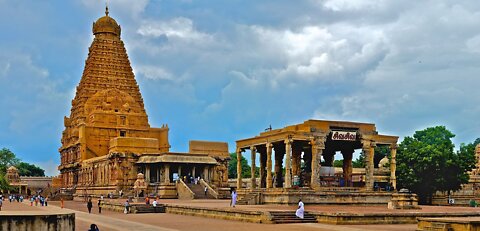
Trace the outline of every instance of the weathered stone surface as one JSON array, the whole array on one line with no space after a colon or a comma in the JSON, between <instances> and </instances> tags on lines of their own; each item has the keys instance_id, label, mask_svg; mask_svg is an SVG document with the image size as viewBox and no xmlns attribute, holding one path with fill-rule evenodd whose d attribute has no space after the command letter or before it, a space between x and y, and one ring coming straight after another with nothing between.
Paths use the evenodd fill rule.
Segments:
<instances>
[{"instance_id":1,"label":"weathered stone surface","mask_svg":"<svg viewBox=\"0 0 480 231\"><path fill-rule=\"evenodd\" d=\"M19 231L29 231L33 230L52 231L62 231L75 230L75 213L46 213L43 211L23 211L21 212L3 212L0 216L0 230Z\"/></svg>"}]
</instances>

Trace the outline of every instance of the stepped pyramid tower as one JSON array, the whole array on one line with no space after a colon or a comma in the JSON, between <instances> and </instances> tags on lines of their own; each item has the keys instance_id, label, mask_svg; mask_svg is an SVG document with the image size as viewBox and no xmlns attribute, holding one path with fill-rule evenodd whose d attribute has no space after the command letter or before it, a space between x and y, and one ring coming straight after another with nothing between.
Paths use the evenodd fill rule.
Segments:
<instances>
[{"instance_id":1,"label":"stepped pyramid tower","mask_svg":"<svg viewBox=\"0 0 480 231\"><path fill-rule=\"evenodd\" d=\"M149 153L164 153L169 151L170 146L168 140L168 126L164 125L160 128L151 128L148 119L141 94L129 61L128 56L121 37L121 28L109 14L107 6L104 16L93 23L93 29L94 39L89 49L82 77L76 89L76 94L73 100L70 117L64 117L64 128L61 141L62 145L59 150L61 156L60 175L63 187L73 187L85 185L94 178L104 186L115 186L128 183L127 181L135 180L135 173L125 179L118 179L127 173L119 173L118 167L125 171L131 170L133 166L120 166L122 159L128 162L129 158L134 158ZM85 171L94 162L103 164L105 170L94 173Z\"/></svg>"}]
</instances>

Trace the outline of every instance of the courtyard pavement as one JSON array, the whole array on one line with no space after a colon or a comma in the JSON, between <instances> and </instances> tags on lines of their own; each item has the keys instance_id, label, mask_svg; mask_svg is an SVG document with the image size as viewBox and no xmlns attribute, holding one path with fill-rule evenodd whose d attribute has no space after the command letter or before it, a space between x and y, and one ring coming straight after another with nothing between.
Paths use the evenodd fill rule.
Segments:
<instances>
[{"instance_id":1,"label":"courtyard pavement","mask_svg":"<svg viewBox=\"0 0 480 231\"><path fill-rule=\"evenodd\" d=\"M333 230L356 231L373 230L412 231L416 229L416 224L396 225L333 225L312 223L306 224L258 224L191 216L161 213L153 214L126 214L104 210L101 214L98 213L97 200L94 199L92 214L88 214L85 202L65 201L65 209L59 208L60 202L50 202L48 207L34 206L30 206L28 202L21 203L13 202L5 202L1 212L3 214L15 211L72 212L76 214L76 230L88 230L90 223L96 223L102 231L109 230L133 230L138 231L149 230L172 231L222 231L227 230L238 231L242 230L281 231L322 231ZM480 208L428 206L423 206L421 210L389 210L383 206L334 206L306 205L306 211L327 212L337 212L358 213L362 214L384 212L451 212L480 211ZM229 208L229 200L160 200L160 203L169 204L198 206L199 207L224 208ZM273 205L240 205L233 209L254 211L273 210L295 210L297 206Z\"/></svg>"}]
</instances>

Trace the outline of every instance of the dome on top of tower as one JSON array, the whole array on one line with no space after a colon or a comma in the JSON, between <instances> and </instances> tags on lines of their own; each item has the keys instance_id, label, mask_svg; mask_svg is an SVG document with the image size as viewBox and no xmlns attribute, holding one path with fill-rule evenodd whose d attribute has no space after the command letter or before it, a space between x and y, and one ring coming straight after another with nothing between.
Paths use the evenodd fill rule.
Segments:
<instances>
[{"instance_id":1,"label":"dome on top of tower","mask_svg":"<svg viewBox=\"0 0 480 231\"><path fill-rule=\"evenodd\" d=\"M109 16L107 15L109 14L108 7L106 7L105 16L101 17L97 21L93 23L93 34L95 35L101 33L111 33L117 36L120 36L121 32L121 28L115 20Z\"/></svg>"}]
</instances>

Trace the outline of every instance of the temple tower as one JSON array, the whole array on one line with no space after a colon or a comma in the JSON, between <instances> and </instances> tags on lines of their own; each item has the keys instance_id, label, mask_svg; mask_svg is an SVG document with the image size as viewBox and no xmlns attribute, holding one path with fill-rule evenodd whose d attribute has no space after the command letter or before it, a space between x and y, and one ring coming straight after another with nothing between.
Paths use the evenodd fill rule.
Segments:
<instances>
[{"instance_id":1,"label":"temple tower","mask_svg":"<svg viewBox=\"0 0 480 231\"><path fill-rule=\"evenodd\" d=\"M79 172L82 167L82 161L117 153L132 153L138 155L149 153L155 153L168 152L170 146L168 142L168 127L156 128L150 127L143 100L137 83L123 42L121 38L121 28L113 18L109 16L108 6L104 16L93 23L92 31L95 37L89 49L82 77L76 89L76 94L72 102L70 117L64 117L64 128L61 141L62 145L59 150L61 157L61 163L59 167L64 187L73 187L79 182Z\"/></svg>"}]
</instances>

